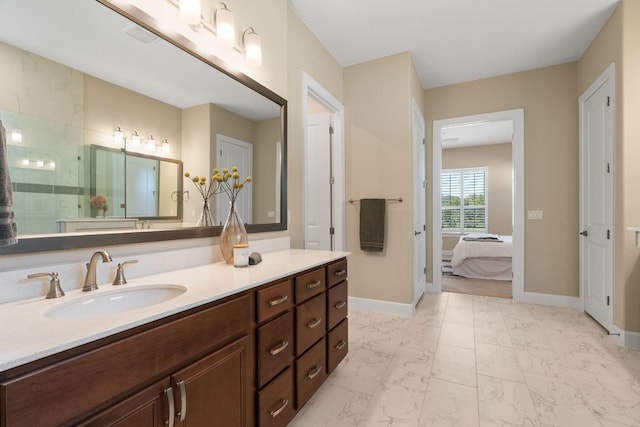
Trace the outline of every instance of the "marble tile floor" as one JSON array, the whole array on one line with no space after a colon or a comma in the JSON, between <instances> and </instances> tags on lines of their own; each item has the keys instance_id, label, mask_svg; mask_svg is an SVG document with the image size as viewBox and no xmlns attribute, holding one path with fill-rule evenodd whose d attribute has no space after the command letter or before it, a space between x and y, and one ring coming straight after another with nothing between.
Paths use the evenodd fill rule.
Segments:
<instances>
[{"instance_id":1,"label":"marble tile floor","mask_svg":"<svg viewBox=\"0 0 640 427\"><path fill-rule=\"evenodd\" d=\"M640 426L640 350L620 348L592 318L574 309L515 303L511 300L452 293L425 294L420 302L415 316L410 318L355 309L349 311L349 354L289 425L293 427L339 426L483 426L548 426L577 427L600 426L608 427Z\"/></svg>"}]
</instances>

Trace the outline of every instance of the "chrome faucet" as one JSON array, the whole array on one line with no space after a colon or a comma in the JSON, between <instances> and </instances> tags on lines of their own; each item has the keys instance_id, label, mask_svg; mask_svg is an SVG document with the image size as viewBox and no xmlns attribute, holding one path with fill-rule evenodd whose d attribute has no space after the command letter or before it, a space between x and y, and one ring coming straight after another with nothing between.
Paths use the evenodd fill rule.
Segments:
<instances>
[{"instance_id":1,"label":"chrome faucet","mask_svg":"<svg viewBox=\"0 0 640 427\"><path fill-rule=\"evenodd\" d=\"M82 290L84 292L90 291L98 289L96 275L97 263L100 256L103 262L108 262L112 261L110 254L105 251L96 251L91 257L89 263L86 264L87 268L87 272Z\"/></svg>"}]
</instances>

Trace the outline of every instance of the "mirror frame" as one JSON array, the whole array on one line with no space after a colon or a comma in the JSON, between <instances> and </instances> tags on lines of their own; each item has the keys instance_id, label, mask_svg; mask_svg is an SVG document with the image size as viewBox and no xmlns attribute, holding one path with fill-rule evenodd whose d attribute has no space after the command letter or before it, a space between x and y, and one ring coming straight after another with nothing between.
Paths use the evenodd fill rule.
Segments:
<instances>
[{"instance_id":1,"label":"mirror frame","mask_svg":"<svg viewBox=\"0 0 640 427\"><path fill-rule=\"evenodd\" d=\"M264 224L246 224L247 233L271 232L287 230L287 100L246 75L227 66L225 62L212 56L207 58L197 53L196 47L192 41L178 34L171 38L157 30L160 26L157 20L133 5L117 6L106 0L94 0L125 17L178 48L209 65L216 71L224 74L274 102L280 106L282 146L281 191L280 207L281 217L280 223ZM222 228L218 226L211 227L190 227L160 230L140 230L125 232L73 235L49 235L41 237L18 237L18 243L10 246L0 247L0 256L5 255L67 250L127 244L132 244L171 240L201 238L219 236Z\"/></svg>"}]
</instances>

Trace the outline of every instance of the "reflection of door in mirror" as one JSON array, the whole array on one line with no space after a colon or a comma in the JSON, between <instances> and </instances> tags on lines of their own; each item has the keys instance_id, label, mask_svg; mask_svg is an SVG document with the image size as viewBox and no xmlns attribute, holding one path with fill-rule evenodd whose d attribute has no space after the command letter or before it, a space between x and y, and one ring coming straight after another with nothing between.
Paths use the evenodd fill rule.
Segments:
<instances>
[{"instance_id":1,"label":"reflection of door in mirror","mask_svg":"<svg viewBox=\"0 0 640 427\"><path fill-rule=\"evenodd\" d=\"M100 195L105 197L107 204L106 212L100 212L89 203L89 198L87 198L85 212L81 217L89 217L94 218L103 214L109 217L125 217L124 205L125 195L125 155L119 150L92 145L90 147L90 166L86 174L90 176L90 186L89 197Z\"/></svg>"},{"instance_id":2,"label":"reflection of door in mirror","mask_svg":"<svg viewBox=\"0 0 640 427\"><path fill-rule=\"evenodd\" d=\"M133 156L127 156L126 161L126 217L154 217L158 216L158 172L159 174L158 160Z\"/></svg>"},{"instance_id":3,"label":"reflection of door in mirror","mask_svg":"<svg viewBox=\"0 0 640 427\"><path fill-rule=\"evenodd\" d=\"M237 167L242 180L246 177L252 175L252 171L253 145L244 141L218 134L216 137L216 153L217 157L216 166L219 169ZM240 217L245 224L252 224L252 185L246 185L238 194L236 201L236 208ZM229 200L225 193L219 193L216 199L216 216L215 220L216 224L224 225L229 212Z\"/></svg>"}]
</instances>

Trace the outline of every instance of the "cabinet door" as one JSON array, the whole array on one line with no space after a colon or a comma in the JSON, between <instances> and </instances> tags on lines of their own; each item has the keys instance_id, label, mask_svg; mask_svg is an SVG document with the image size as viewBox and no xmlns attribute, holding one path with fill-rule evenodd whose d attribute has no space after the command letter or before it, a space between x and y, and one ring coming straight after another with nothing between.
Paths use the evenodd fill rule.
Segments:
<instances>
[{"instance_id":1,"label":"cabinet door","mask_svg":"<svg viewBox=\"0 0 640 427\"><path fill-rule=\"evenodd\" d=\"M164 425L170 415L168 402L164 391L170 386L169 378L157 383L112 406L78 425L84 427L103 427L107 426L112 427L160 427Z\"/></svg>"},{"instance_id":2,"label":"cabinet door","mask_svg":"<svg viewBox=\"0 0 640 427\"><path fill-rule=\"evenodd\" d=\"M244 337L185 368L172 376L176 413L176 427L183 426L220 426L229 427L253 425L253 420L251 416L253 409L252 389L249 376L248 368L253 359L249 360L251 350L249 337Z\"/></svg>"}]
</instances>

